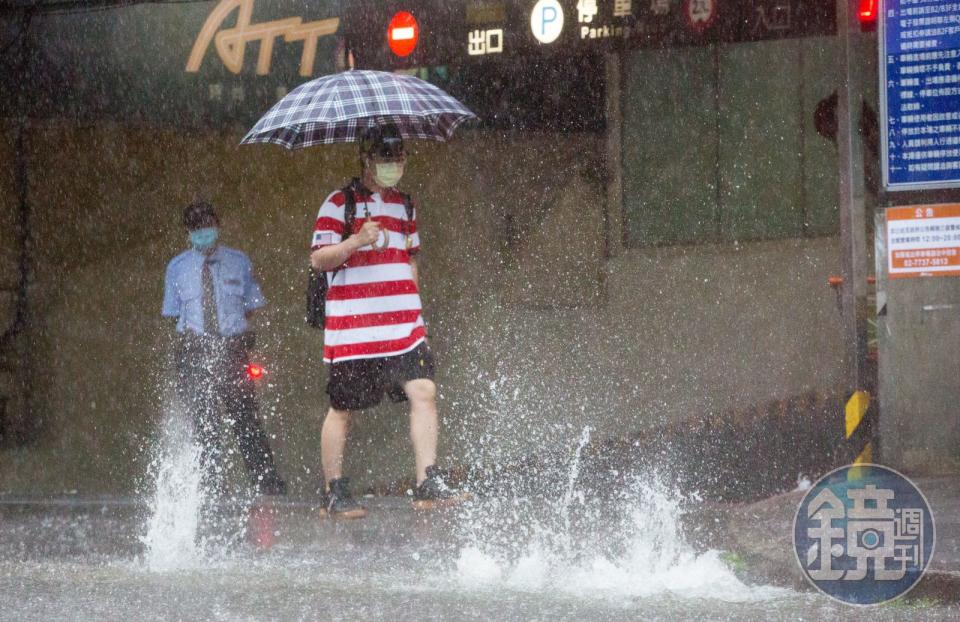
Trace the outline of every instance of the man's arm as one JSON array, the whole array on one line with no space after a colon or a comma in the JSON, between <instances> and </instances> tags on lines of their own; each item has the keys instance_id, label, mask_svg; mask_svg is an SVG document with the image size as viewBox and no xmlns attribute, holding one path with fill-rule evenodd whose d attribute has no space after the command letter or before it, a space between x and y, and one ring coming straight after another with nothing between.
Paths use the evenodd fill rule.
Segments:
<instances>
[{"instance_id":1,"label":"man's arm","mask_svg":"<svg viewBox=\"0 0 960 622\"><path fill-rule=\"evenodd\" d=\"M313 251L310 256L311 266L317 271L328 271L333 270L345 263L353 253L362 247L371 244L377 240L380 234L380 224L372 220L368 220L363 225L359 232L339 243L326 246Z\"/></svg>"},{"instance_id":2,"label":"man's arm","mask_svg":"<svg viewBox=\"0 0 960 622\"><path fill-rule=\"evenodd\" d=\"M180 314L180 301L176 281L176 271L172 262L167 267L165 274L164 285L164 292L161 310L161 316L172 318L176 322Z\"/></svg>"},{"instance_id":3,"label":"man's arm","mask_svg":"<svg viewBox=\"0 0 960 622\"><path fill-rule=\"evenodd\" d=\"M259 284L254 276L252 264L248 256L243 255L242 279L244 288L243 298L244 308L244 316L247 321L251 320L254 315L255 311L266 305L266 301Z\"/></svg>"}]
</instances>

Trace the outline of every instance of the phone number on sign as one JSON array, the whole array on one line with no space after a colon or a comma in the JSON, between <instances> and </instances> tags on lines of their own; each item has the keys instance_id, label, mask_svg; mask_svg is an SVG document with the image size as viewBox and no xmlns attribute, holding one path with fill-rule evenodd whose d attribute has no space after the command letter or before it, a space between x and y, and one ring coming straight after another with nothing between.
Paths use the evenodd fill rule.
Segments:
<instances>
[{"instance_id":1,"label":"phone number on sign","mask_svg":"<svg viewBox=\"0 0 960 622\"><path fill-rule=\"evenodd\" d=\"M931 267L946 266L950 265L949 258L919 258L917 259L906 259L902 262L903 267L910 268Z\"/></svg>"}]
</instances>

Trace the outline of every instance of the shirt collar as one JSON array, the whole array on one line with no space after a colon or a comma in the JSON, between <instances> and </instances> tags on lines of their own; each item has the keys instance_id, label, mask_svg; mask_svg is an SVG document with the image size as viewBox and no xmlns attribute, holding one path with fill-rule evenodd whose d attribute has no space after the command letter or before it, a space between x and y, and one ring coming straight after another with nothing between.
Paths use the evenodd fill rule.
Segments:
<instances>
[{"instance_id":1,"label":"shirt collar","mask_svg":"<svg viewBox=\"0 0 960 622\"><path fill-rule=\"evenodd\" d=\"M360 202L365 199L369 201L373 200L374 195L378 196L381 202L397 202L396 200L392 201L390 199L398 199L402 201L402 196L396 188L385 188L382 193L375 193L366 187L359 178L354 178L350 184L355 194L356 201Z\"/></svg>"},{"instance_id":2,"label":"shirt collar","mask_svg":"<svg viewBox=\"0 0 960 622\"><path fill-rule=\"evenodd\" d=\"M218 243L213 252L209 256L199 251L192 247L190 250L196 258L200 260L200 262L210 262L212 263L221 261L222 257L222 246Z\"/></svg>"}]
</instances>

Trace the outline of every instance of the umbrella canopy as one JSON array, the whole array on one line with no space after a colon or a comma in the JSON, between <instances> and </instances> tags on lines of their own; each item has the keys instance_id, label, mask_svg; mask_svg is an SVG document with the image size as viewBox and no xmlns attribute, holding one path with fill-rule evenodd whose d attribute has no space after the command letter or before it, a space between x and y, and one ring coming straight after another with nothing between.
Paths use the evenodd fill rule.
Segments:
<instances>
[{"instance_id":1,"label":"umbrella canopy","mask_svg":"<svg viewBox=\"0 0 960 622\"><path fill-rule=\"evenodd\" d=\"M461 103L437 87L413 76L366 70L351 70L311 80L295 88L269 110L244 137L240 144L273 143L292 149L315 145L355 141L366 126L395 123L404 138L416 138L443 141L450 139L456 127L466 121L478 118Z\"/></svg>"}]
</instances>

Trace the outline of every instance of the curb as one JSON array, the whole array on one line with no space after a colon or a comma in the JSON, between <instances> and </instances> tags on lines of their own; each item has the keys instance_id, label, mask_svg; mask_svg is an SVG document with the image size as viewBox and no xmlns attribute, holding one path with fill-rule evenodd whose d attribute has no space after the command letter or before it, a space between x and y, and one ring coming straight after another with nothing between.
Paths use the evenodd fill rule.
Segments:
<instances>
[{"instance_id":1,"label":"curb","mask_svg":"<svg viewBox=\"0 0 960 622\"><path fill-rule=\"evenodd\" d=\"M943 604L960 604L960 572L952 571L928 570L914 588L905 596L905 600L924 599L935 600Z\"/></svg>"},{"instance_id":2,"label":"curb","mask_svg":"<svg viewBox=\"0 0 960 622\"><path fill-rule=\"evenodd\" d=\"M743 562L732 569L741 580L747 583L773 585L805 592L816 591L806 579L796 560L787 525L792 523L793 509L803 492L792 491L752 504L719 504L709 510L719 516L719 522L709 535L713 540L713 547L727 552ZM914 587L901 598L905 601L931 600L946 605L960 604L960 570L928 569Z\"/></svg>"}]
</instances>

